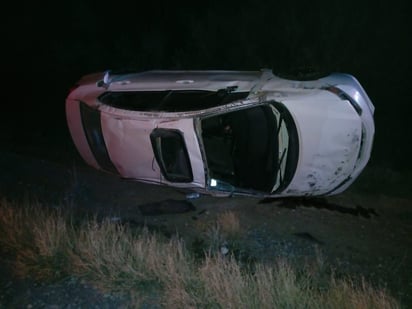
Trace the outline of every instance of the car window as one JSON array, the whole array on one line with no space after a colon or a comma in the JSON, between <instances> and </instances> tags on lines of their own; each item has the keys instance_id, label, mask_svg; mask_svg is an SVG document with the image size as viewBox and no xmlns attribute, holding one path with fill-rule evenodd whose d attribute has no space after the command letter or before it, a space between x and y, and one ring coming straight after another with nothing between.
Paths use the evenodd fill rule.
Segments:
<instances>
[{"instance_id":1,"label":"car window","mask_svg":"<svg viewBox=\"0 0 412 309\"><path fill-rule=\"evenodd\" d=\"M174 112L195 111L215 107L248 97L249 92L234 92L230 89L222 89L217 91L189 90L184 90L174 91L170 90L164 91L128 91L116 92L112 91L106 92L99 96L100 102L118 108L134 111L157 111Z\"/></svg>"},{"instance_id":2,"label":"car window","mask_svg":"<svg viewBox=\"0 0 412 309\"><path fill-rule=\"evenodd\" d=\"M278 172L274 186L271 193L281 192L283 190L288 186L294 175L297 167L299 152L299 145L297 129L295 123L291 114L283 104L277 102L272 105L274 113L277 119L278 126L276 130L277 131L279 156L278 157Z\"/></svg>"},{"instance_id":3,"label":"car window","mask_svg":"<svg viewBox=\"0 0 412 309\"><path fill-rule=\"evenodd\" d=\"M193 181L193 176L187 149L181 132L177 130L161 129L155 129L150 135L153 148L156 159L161 169L162 173L167 180L174 182L189 182Z\"/></svg>"}]
</instances>

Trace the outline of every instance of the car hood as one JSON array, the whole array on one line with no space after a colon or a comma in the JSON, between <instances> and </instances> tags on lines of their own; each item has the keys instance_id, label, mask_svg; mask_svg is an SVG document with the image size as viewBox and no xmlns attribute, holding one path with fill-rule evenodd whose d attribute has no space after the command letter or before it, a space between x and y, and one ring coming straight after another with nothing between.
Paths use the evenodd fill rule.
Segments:
<instances>
[{"instance_id":1,"label":"car hood","mask_svg":"<svg viewBox=\"0 0 412 309\"><path fill-rule=\"evenodd\" d=\"M300 140L298 165L294 177L284 193L292 195L297 192L303 192L308 195L330 193L341 184L348 180L356 165L362 138L362 124L359 116L348 101L343 100L331 93L321 90L307 90L304 94L294 93L281 100L287 107L295 120Z\"/></svg>"}]
</instances>

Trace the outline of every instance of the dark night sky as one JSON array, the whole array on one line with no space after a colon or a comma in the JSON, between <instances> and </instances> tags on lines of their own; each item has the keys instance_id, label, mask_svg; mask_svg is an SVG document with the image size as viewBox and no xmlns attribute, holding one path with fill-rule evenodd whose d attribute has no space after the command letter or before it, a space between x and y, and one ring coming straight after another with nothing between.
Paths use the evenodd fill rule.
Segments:
<instances>
[{"instance_id":1,"label":"dark night sky","mask_svg":"<svg viewBox=\"0 0 412 309\"><path fill-rule=\"evenodd\" d=\"M146 8L141 8L138 1L117 2L72 0L40 5L34 1L27 4L14 4L14 8L3 11L2 31L3 67L3 91L7 100L3 102L2 127L10 133L0 135L6 142L2 147L18 148L24 144L38 144L43 147L70 144L64 117L64 101L68 90L81 75L110 68L161 69L248 69L272 68L275 73L294 75L306 72L323 72L338 71L350 73L357 77L368 93L376 107L375 119L377 128L372 163L400 169L412 169L410 161L412 128L409 121L412 101L410 78L412 50L410 46L412 27L408 1L339 1L335 3L328 1L230 1L188 2L158 1L146 2Z\"/></svg>"}]
</instances>

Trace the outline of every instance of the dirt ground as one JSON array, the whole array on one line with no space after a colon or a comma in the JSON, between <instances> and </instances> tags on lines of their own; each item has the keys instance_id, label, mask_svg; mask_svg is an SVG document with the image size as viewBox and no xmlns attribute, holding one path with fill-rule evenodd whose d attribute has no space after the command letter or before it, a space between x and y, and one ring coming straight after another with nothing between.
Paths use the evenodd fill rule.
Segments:
<instances>
[{"instance_id":1,"label":"dirt ground","mask_svg":"<svg viewBox=\"0 0 412 309\"><path fill-rule=\"evenodd\" d=\"M297 260L315 256L320 252L325 260L333 266L337 272L363 276L376 286L385 287L407 307L412 307L412 191L411 181L405 174L378 167L368 167L351 188L339 195L325 198L264 200L244 197L216 198L205 196L188 200L185 192L170 188L127 181L92 169L85 165L74 152L54 160L38 154L1 150L0 155L0 196L16 200L35 197L41 202L63 205L75 202L76 206L99 214L139 224L146 224L157 228L165 233L180 233L189 243L196 239L196 233L203 223L216 217L219 213L230 210L238 215L242 228L242 239L247 245L250 255L259 260L270 261L278 257ZM14 278L11 272L4 263L0 269L3 273L0 280L0 308L18 307L31 308L66 308L83 307L104 308L119 307L123 301L109 295L102 295L84 282L78 282L74 277L52 285L42 285ZM144 214L141 206L150 204L160 206L156 214ZM189 205L193 207L176 209L175 205ZM167 213L164 203L169 203L171 213Z\"/></svg>"}]
</instances>

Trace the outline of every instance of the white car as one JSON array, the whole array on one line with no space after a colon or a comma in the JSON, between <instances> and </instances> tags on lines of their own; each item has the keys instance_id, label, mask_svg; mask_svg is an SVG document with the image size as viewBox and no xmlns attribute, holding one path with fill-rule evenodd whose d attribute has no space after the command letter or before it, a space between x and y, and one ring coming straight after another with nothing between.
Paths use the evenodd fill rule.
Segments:
<instances>
[{"instance_id":1,"label":"white car","mask_svg":"<svg viewBox=\"0 0 412 309\"><path fill-rule=\"evenodd\" d=\"M310 196L338 194L349 187L365 167L370 157L374 135L374 106L358 81L352 75L336 73L311 81L288 80L275 75L269 69L254 71L175 71L113 72L109 71L86 75L73 87L66 100L66 113L68 126L75 145L83 159L92 167L133 180L176 187L214 196L251 195L263 197Z\"/></svg>"}]
</instances>

